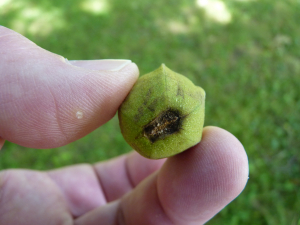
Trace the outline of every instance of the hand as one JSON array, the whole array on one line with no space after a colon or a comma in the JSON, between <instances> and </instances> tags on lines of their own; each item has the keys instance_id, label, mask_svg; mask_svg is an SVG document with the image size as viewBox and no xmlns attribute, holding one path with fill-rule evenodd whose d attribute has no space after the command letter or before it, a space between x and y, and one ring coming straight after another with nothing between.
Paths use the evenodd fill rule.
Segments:
<instances>
[{"instance_id":1,"label":"hand","mask_svg":"<svg viewBox=\"0 0 300 225\"><path fill-rule=\"evenodd\" d=\"M0 137L4 139L26 147L39 148L52 148L65 145L86 135L111 119L139 76L137 66L129 60L100 60L78 61L68 61L63 57L49 52L39 47L16 32L0 26Z\"/></svg>"},{"instance_id":2,"label":"hand","mask_svg":"<svg viewBox=\"0 0 300 225\"><path fill-rule=\"evenodd\" d=\"M248 161L243 147L235 137L223 129L212 127L205 127L203 134L203 139L199 144L180 154L165 160L150 160L142 157L135 152L104 162L93 165L82 164L45 172L26 170L7 170L0 172L0 224L31 224L72 224L79 225L108 224L163 224L202 224L210 219L237 196L243 189L248 179ZM71 142L87 134L110 119L137 79L138 70L134 64L130 63L118 71L103 70L115 63L110 61L74 62L77 66L70 65L61 57L45 51L23 37L5 28L0 27L0 117L0 144L6 139L25 146L37 148L57 147ZM82 112L83 117L78 119L78 112ZM92 70L87 68L96 68L100 70Z\"/></svg>"}]
</instances>

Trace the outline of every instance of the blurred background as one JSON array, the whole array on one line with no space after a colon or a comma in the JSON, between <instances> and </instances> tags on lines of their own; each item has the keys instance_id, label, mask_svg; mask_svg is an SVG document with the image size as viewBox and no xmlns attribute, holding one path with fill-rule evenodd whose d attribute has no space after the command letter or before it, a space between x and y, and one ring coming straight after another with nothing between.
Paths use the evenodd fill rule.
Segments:
<instances>
[{"instance_id":1,"label":"blurred background","mask_svg":"<svg viewBox=\"0 0 300 225\"><path fill-rule=\"evenodd\" d=\"M195 83L206 90L206 118L205 125L219 126L233 133L243 144L249 157L250 169L249 181L243 193L207 224L267 224L274 225L290 224L300 225L300 219L300 89L300 0L162 0L158 1L142 0L123 1L119 0L0 0L0 24L17 31L47 50L61 55L69 59L130 59L138 65L142 74L152 71L164 63L171 69L188 77ZM45 170L80 163L92 163L117 156L131 150L120 133L116 116L111 121L82 139L61 148L40 150L26 148L7 142L0 154L0 169L13 168L24 168Z\"/></svg>"}]
</instances>

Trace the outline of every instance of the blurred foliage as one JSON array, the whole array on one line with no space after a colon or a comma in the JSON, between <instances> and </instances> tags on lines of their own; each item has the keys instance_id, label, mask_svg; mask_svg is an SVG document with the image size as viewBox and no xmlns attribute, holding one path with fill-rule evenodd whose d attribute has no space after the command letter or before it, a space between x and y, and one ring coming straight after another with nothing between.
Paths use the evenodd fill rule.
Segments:
<instances>
[{"instance_id":1,"label":"blurred foliage","mask_svg":"<svg viewBox=\"0 0 300 225\"><path fill-rule=\"evenodd\" d=\"M243 144L248 154L250 166L250 178L244 192L207 224L300 224L299 210L300 206L300 152L300 115L300 31L299 27L300 15L300 2L296 0L196 0L169 0L161 1L139 0L124 1L118 0L4 0L0 5L0 24L18 31L42 47L70 59L128 58L138 64L142 75L157 68L162 62L175 71L186 75L194 82L204 88L207 92L205 125L214 125L226 129L235 135ZM43 150L27 149L7 142L0 154L0 169L14 168L49 169L77 163L87 162L91 163L113 157L131 150L125 142L119 130L117 117L82 139L61 148Z\"/></svg>"}]
</instances>

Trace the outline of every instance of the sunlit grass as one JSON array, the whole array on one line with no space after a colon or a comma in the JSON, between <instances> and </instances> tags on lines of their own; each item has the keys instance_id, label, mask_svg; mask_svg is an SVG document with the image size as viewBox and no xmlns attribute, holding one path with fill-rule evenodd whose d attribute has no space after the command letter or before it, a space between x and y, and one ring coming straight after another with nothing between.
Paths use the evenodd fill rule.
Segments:
<instances>
[{"instance_id":1,"label":"sunlit grass","mask_svg":"<svg viewBox=\"0 0 300 225\"><path fill-rule=\"evenodd\" d=\"M14 30L22 34L28 33L32 35L46 36L55 30L64 28L66 24L63 18L63 9L57 7L45 8L41 6L34 4L30 3L30 1L14 0L15 1L7 0L1 1L2 7L1 5L0 15L2 14L4 16L8 14L12 14L14 15L8 22L9 27Z\"/></svg>"},{"instance_id":2,"label":"sunlit grass","mask_svg":"<svg viewBox=\"0 0 300 225\"><path fill-rule=\"evenodd\" d=\"M10 3L11 5L12 0L3 0L0 2L0 6L2 9L6 9L3 7L7 7Z\"/></svg>"},{"instance_id":3,"label":"sunlit grass","mask_svg":"<svg viewBox=\"0 0 300 225\"><path fill-rule=\"evenodd\" d=\"M23 34L28 33L32 35L36 35L45 36L49 35L52 31L63 28L66 24L62 17L62 10L58 9L47 10L47 11L37 7L33 8L29 6L27 7L25 6L20 12L18 16L13 20L11 22L11 28Z\"/></svg>"},{"instance_id":4,"label":"sunlit grass","mask_svg":"<svg viewBox=\"0 0 300 225\"><path fill-rule=\"evenodd\" d=\"M231 22L232 18L231 14L226 5L222 0L197 0L196 2L198 7L203 8L203 9L205 12L207 17L217 22L225 24Z\"/></svg>"},{"instance_id":5,"label":"sunlit grass","mask_svg":"<svg viewBox=\"0 0 300 225\"><path fill-rule=\"evenodd\" d=\"M108 13L109 8L107 0L83 0L80 5L83 10L90 13L97 15L104 14L104 13Z\"/></svg>"}]
</instances>

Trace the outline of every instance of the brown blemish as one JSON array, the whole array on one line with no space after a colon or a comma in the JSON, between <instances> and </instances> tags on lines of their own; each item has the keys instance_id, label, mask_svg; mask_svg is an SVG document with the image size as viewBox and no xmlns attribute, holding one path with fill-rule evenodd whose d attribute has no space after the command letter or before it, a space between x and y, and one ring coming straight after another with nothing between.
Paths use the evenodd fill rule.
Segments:
<instances>
[{"instance_id":1,"label":"brown blemish","mask_svg":"<svg viewBox=\"0 0 300 225\"><path fill-rule=\"evenodd\" d=\"M156 111L155 110L156 104L157 106L158 99L156 99L146 107L152 112Z\"/></svg>"},{"instance_id":2,"label":"brown blemish","mask_svg":"<svg viewBox=\"0 0 300 225\"><path fill-rule=\"evenodd\" d=\"M184 98L184 93L182 89L181 89L179 85L177 87L177 96L182 96L180 97Z\"/></svg>"},{"instance_id":3,"label":"brown blemish","mask_svg":"<svg viewBox=\"0 0 300 225\"><path fill-rule=\"evenodd\" d=\"M146 106L148 104L148 100L149 101L152 94L152 88L148 89L148 90L144 99L143 104Z\"/></svg>"},{"instance_id":4,"label":"brown blemish","mask_svg":"<svg viewBox=\"0 0 300 225\"><path fill-rule=\"evenodd\" d=\"M144 111L143 107L139 107L138 110L137 114L135 114L134 119L135 122L138 122L142 116L144 112Z\"/></svg>"},{"instance_id":5,"label":"brown blemish","mask_svg":"<svg viewBox=\"0 0 300 225\"><path fill-rule=\"evenodd\" d=\"M163 139L168 136L179 131L181 128L183 116L182 118L178 110L171 109L162 112L153 120L144 127L144 136L148 138L152 144L158 140Z\"/></svg>"}]
</instances>

